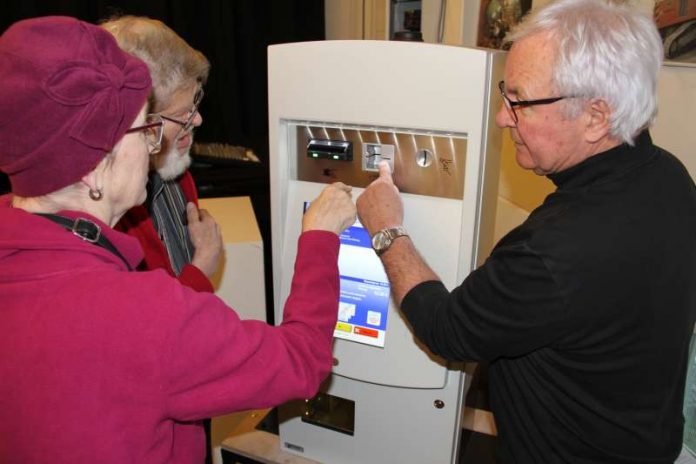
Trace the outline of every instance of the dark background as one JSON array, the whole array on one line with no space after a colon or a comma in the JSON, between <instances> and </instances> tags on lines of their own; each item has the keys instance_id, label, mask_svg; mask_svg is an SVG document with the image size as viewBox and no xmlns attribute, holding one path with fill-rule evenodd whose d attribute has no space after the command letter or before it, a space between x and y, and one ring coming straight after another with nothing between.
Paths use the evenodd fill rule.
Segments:
<instances>
[{"instance_id":1,"label":"dark background","mask_svg":"<svg viewBox=\"0 0 696 464\"><path fill-rule=\"evenodd\" d=\"M205 122L197 131L197 142L220 142L251 147L263 162L267 162L268 152L267 128L266 49L271 44L324 39L324 11L323 0L206 0L197 2L186 0L9 0L1 6L0 31L4 31L9 25L18 20L31 17L57 14L73 16L94 23L118 14L144 15L163 21L192 46L204 53L211 63L212 67L201 109Z\"/></svg>"},{"instance_id":2,"label":"dark background","mask_svg":"<svg viewBox=\"0 0 696 464\"><path fill-rule=\"evenodd\" d=\"M212 66L200 110L205 122L196 130L196 142L223 143L252 149L261 162L255 163L197 157L194 151L194 162L191 169L202 197L250 195L264 243L265 258L267 315L269 322L273 322L272 282L271 274L270 204L268 166L267 47L273 43L324 40L324 0L106 0L6 0L0 8L0 32L21 19L49 15L69 15L95 24L115 15L129 14L146 16L163 21L192 46L206 55ZM10 190L6 177L0 173L0 194Z\"/></svg>"}]
</instances>

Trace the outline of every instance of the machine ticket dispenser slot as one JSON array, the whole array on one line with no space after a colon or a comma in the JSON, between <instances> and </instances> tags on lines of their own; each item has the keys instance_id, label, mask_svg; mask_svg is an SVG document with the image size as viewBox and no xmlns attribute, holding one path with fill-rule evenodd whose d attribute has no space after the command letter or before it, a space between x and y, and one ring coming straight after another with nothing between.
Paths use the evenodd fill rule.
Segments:
<instances>
[{"instance_id":1,"label":"machine ticket dispenser slot","mask_svg":"<svg viewBox=\"0 0 696 464\"><path fill-rule=\"evenodd\" d=\"M389 164L392 172L394 169L394 152L395 148L393 145L368 143L364 145L363 158L363 169L366 171L378 172L378 166L380 162L385 161Z\"/></svg>"},{"instance_id":2,"label":"machine ticket dispenser slot","mask_svg":"<svg viewBox=\"0 0 696 464\"><path fill-rule=\"evenodd\" d=\"M354 200L377 178L379 162L388 162L404 204L404 226L423 257L450 290L459 284L484 256L492 231L497 185L497 162L500 144L493 122L495 108L501 104L495 85L503 69L502 53L493 51L387 41L328 41L277 45L269 48L269 125L274 293L277 324L283 320L283 305L290 291L303 213L327 184L339 181L351 186ZM279 408L279 434L281 449L317 461L331 464L456 462L466 377L461 367L444 362L417 341L392 298L390 283L365 228L357 221L339 236L340 246L338 261L340 289L334 338L332 371L314 398L291 402ZM364 74L365 69L388 69L396 72Z\"/></svg>"}]
</instances>

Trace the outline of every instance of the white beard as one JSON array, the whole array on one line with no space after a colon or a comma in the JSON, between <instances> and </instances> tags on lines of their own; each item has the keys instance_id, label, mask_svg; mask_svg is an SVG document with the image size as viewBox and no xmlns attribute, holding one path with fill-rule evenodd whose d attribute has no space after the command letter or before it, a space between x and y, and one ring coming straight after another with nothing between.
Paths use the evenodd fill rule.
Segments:
<instances>
[{"instance_id":1,"label":"white beard","mask_svg":"<svg viewBox=\"0 0 696 464\"><path fill-rule=\"evenodd\" d=\"M172 146L167 152L154 155L151 160L152 166L158 173L163 180L171 180L177 178L185 172L191 164L190 149L187 150L184 154L180 154L176 148L176 146Z\"/></svg>"}]
</instances>

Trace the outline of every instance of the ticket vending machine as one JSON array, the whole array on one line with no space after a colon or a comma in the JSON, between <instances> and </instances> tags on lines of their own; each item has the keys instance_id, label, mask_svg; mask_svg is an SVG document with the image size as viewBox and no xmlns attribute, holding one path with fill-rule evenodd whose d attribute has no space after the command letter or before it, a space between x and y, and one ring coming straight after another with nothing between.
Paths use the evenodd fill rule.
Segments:
<instances>
[{"instance_id":1,"label":"ticket vending machine","mask_svg":"<svg viewBox=\"0 0 696 464\"><path fill-rule=\"evenodd\" d=\"M377 175L378 162L384 160L392 165L394 179L402 194L405 213L404 225L423 257L451 290L489 253L492 244L501 136L493 121L500 104L497 82L502 78L504 54L495 51L418 43L378 41L327 41L277 45L269 48L269 117L274 295L277 322L282 320L282 306L289 292L303 211L328 183L340 181L353 186L354 199ZM440 463L457 461L461 411L467 380L460 366L450 365L428 351L414 337L390 297L390 286L380 261L371 248L366 230L357 222L342 235L339 262L341 294L337 307L338 321L334 334L334 367L318 396L279 408L281 449L324 463Z\"/></svg>"}]
</instances>

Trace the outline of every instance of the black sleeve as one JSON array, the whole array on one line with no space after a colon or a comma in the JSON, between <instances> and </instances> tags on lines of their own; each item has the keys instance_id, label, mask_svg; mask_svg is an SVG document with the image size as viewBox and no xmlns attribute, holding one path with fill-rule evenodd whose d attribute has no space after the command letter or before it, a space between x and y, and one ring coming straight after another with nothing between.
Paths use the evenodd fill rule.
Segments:
<instances>
[{"instance_id":1,"label":"black sleeve","mask_svg":"<svg viewBox=\"0 0 696 464\"><path fill-rule=\"evenodd\" d=\"M543 259L525 245L499 249L479 268L471 273L460 286L449 292L440 281L423 282L409 291L402 303L401 309L412 326L415 334L432 352L452 361L491 361L500 357L516 357L554 342L563 333L565 317L564 296Z\"/></svg>"}]
</instances>

